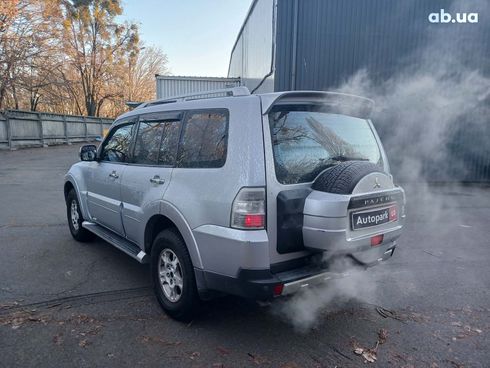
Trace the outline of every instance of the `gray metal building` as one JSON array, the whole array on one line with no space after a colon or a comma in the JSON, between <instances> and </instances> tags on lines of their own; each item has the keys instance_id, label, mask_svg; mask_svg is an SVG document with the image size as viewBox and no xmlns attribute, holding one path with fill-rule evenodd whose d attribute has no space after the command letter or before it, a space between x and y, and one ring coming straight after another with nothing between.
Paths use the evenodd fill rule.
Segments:
<instances>
[{"instance_id":1,"label":"gray metal building","mask_svg":"<svg viewBox=\"0 0 490 368\"><path fill-rule=\"evenodd\" d=\"M172 76L156 75L156 83L157 99L162 99L185 94L228 88L238 86L240 85L240 78L201 77L181 76Z\"/></svg>"},{"instance_id":2,"label":"gray metal building","mask_svg":"<svg viewBox=\"0 0 490 368\"><path fill-rule=\"evenodd\" d=\"M402 69L406 73L416 72L420 65L430 65L429 69L436 71L439 63L449 69L448 76L456 80L461 65L490 79L490 2L486 0L464 1L460 0L254 0L232 50L229 67L228 76L241 78L243 84L254 92L293 90L335 90L360 70L365 70L374 84L382 85L399 74ZM423 172L426 178L433 181L460 180L465 181L490 181L490 118L486 114L490 105L488 95L478 102L478 114L468 114L459 118L458 126L450 126L451 134L444 142L446 153L439 158L423 156ZM394 173L401 158L390 140L394 129L401 128L392 121L394 115L386 116L380 114L375 122L388 150L392 152ZM420 156L423 151L409 140L415 140L415 135L407 137L405 152ZM448 21L446 13L452 14L452 19ZM477 14L477 23L473 17L468 14ZM415 131L425 127L414 126Z\"/></svg>"},{"instance_id":3,"label":"gray metal building","mask_svg":"<svg viewBox=\"0 0 490 368\"><path fill-rule=\"evenodd\" d=\"M471 57L477 48L479 54L490 56L490 29L488 0L460 1L461 5L458 10L462 12L479 12L480 21L476 24L436 24L428 22L428 15L441 9L450 9L455 0L254 0L231 52L228 77L241 77L243 85L259 92L308 89L321 90L338 86L349 77L360 69L365 68L380 78L387 78L402 67L414 62L425 45L432 40L435 32L448 31L448 37L440 39L447 44L438 45L441 49L459 47L467 50L468 63L479 63L474 66L490 74L490 63L481 64L481 60Z\"/></svg>"}]
</instances>

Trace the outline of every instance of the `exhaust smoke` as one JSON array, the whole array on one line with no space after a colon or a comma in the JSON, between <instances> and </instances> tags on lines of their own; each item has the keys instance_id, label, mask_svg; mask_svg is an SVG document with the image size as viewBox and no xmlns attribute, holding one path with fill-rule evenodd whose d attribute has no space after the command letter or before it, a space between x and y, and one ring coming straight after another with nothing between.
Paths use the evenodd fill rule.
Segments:
<instances>
[{"instance_id":1,"label":"exhaust smoke","mask_svg":"<svg viewBox=\"0 0 490 368\"><path fill-rule=\"evenodd\" d=\"M354 265L350 259L346 258L340 258L332 261L330 268L335 272L344 273L345 277L329 280L326 284L311 288L307 288L287 299L281 301L273 306L273 313L291 322L295 329L300 332L306 332L317 324L320 316L337 311L347 304L351 300L359 299L369 303L374 303L376 299L377 288L376 283L377 276L361 268Z\"/></svg>"},{"instance_id":2,"label":"exhaust smoke","mask_svg":"<svg viewBox=\"0 0 490 368\"><path fill-rule=\"evenodd\" d=\"M490 135L490 78L488 70L482 70L480 66L488 64L488 56L484 50L466 49L466 39L477 39L486 44L479 26L451 24L444 27L428 25L429 39L425 46L412 55L407 63L388 79L381 82L366 69L360 70L335 90L366 97L376 101L372 119L380 135L386 150L395 182L402 183L407 192L408 220L410 220L410 207L411 195L431 204L427 213L419 214L425 219L433 220L439 234L449 231L448 225L437 221L444 213L444 203L435 199L430 193L435 189L428 187L431 181L447 181L455 183L468 177L467 156L482 155L490 158L488 139ZM322 314L331 312L353 299L375 304L379 295L376 287L380 272L358 270L346 261L337 260L342 268L348 269L349 277L334 280L316 288L306 289L274 307L274 312L290 321L298 331L307 331L317 323ZM472 8L478 10L480 14L489 14L490 4L483 1L471 2ZM450 11L455 12L466 9L464 1L454 1ZM472 143L470 147L457 147L460 141ZM405 243L402 234L401 247Z\"/></svg>"}]
</instances>

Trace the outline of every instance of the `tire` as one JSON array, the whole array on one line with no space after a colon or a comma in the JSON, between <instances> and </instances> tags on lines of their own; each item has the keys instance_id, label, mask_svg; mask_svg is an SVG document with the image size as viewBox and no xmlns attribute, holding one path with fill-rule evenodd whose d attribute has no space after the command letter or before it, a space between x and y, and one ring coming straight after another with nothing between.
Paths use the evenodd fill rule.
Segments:
<instances>
[{"instance_id":1,"label":"tire","mask_svg":"<svg viewBox=\"0 0 490 368\"><path fill-rule=\"evenodd\" d=\"M81 226L84 220L82 214L80 210L80 206L75 190L71 189L68 194L66 199L67 211L67 217L68 223L72 237L76 240L80 242L88 242L94 239L95 235L86 229Z\"/></svg>"},{"instance_id":2,"label":"tire","mask_svg":"<svg viewBox=\"0 0 490 368\"><path fill-rule=\"evenodd\" d=\"M168 315L177 320L184 321L191 321L196 314L200 303L196 285L194 271L191 259L184 241L175 229L168 229L160 232L153 241L151 256L151 272L154 291L158 301L161 306ZM172 258L176 256L177 264Z\"/></svg>"},{"instance_id":3,"label":"tire","mask_svg":"<svg viewBox=\"0 0 490 368\"><path fill-rule=\"evenodd\" d=\"M380 167L372 163L361 161L348 161L340 163L335 166L324 171L316 178L312 186L312 189L319 191L327 192L337 194L351 194L359 181L365 176L376 171L382 173L383 171Z\"/></svg>"}]
</instances>

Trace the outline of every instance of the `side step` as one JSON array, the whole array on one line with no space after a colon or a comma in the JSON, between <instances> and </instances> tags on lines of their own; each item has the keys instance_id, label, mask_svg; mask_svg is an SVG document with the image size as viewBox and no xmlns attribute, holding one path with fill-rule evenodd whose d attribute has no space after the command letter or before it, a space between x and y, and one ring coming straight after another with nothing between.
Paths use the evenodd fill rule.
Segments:
<instances>
[{"instance_id":1,"label":"side step","mask_svg":"<svg viewBox=\"0 0 490 368\"><path fill-rule=\"evenodd\" d=\"M136 260L141 263L149 263L149 256L136 245L135 244L107 229L97 224L87 221L82 222L82 227L88 230L104 240L108 242L118 249L122 251Z\"/></svg>"}]
</instances>

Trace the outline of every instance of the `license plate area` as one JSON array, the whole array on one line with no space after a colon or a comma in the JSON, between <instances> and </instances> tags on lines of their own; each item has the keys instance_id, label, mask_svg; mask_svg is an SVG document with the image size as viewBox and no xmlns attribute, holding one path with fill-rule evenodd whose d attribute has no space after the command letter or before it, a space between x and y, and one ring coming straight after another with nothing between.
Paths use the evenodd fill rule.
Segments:
<instances>
[{"instance_id":1,"label":"license plate area","mask_svg":"<svg viewBox=\"0 0 490 368\"><path fill-rule=\"evenodd\" d=\"M370 228L393 222L398 220L398 211L396 205L392 205L387 207L355 212L351 213L351 224L352 230L358 230L363 229Z\"/></svg>"}]
</instances>

